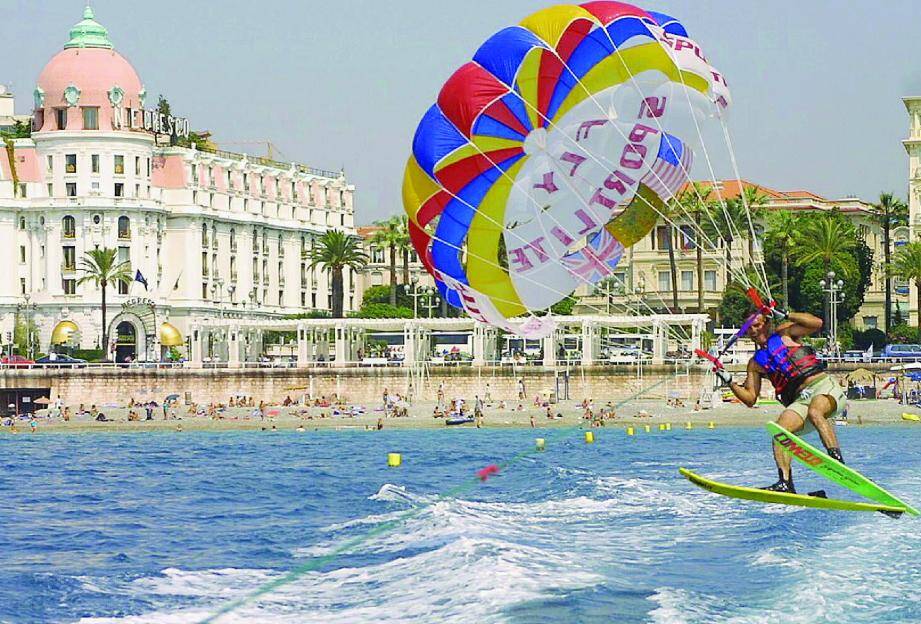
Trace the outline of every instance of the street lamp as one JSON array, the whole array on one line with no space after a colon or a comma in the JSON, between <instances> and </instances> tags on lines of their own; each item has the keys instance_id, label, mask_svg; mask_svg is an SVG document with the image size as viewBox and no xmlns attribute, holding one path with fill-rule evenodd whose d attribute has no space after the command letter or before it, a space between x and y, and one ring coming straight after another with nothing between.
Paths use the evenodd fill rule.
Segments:
<instances>
[{"instance_id":1,"label":"street lamp","mask_svg":"<svg viewBox=\"0 0 921 624\"><path fill-rule=\"evenodd\" d=\"M20 305L19 308L25 312L26 319L25 323L26 327L26 338L27 342L26 346L27 356L30 360L34 358L34 353L35 335L32 328L32 318L36 305L31 302L31 296L28 294L24 294L23 297L25 303Z\"/></svg>"},{"instance_id":2,"label":"street lamp","mask_svg":"<svg viewBox=\"0 0 921 624\"><path fill-rule=\"evenodd\" d=\"M842 291L844 283L841 279L835 280L836 275L834 271L829 271L826 277L827 279L820 280L819 284L822 290L826 295L826 316L829 322L829 339L831 343L831 347L836 353L838 349L837 338L837 308L838 304L843 302L844 294Z\"/></svg>"},{"instance_id":3,"label":"street lamp","mask_svg":"<svg viewBox=\"0 0 921 624\"><path fill-rule=\"evenodd\" d=\"M432 288L425 286L419 287L419 275L412 275L411 282L412 289L410 295L413 299L414 308L413 306L414 318L418 318L418 307L420 298L424 298L423 307L428 308L428 315L430 319L431 317L432 310L434 306L431 301Z\"/></svg>"}]
</instances>

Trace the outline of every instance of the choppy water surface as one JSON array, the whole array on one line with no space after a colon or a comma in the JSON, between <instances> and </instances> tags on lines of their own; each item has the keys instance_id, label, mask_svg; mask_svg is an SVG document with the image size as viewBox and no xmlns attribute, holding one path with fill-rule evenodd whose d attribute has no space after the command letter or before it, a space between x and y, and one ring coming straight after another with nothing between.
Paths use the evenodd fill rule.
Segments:
<instances>
[{"instance_id":1,"label":"choppy water surface","mask_svg":"<svg viewBox=\"0 0 921 624\"><path fill-rule=\"evenodd\" d=\"M771 622L921 622L921 524L915 519L892 520L881 515L806 510L733 501L696 489L676 473L680 464L732 483L763 485L774 480L767 433L760 429L676 430L627 438L621 429L598 430L596 445L584 445L580 433L558 442L547 431L548 451L526 457L500 476L444 499L437 496L469 478L477 469L531 447L536 432L487 430L273 433L202 433L49 435L0 437L0 622L163 623L199 622L229 602L413 509L393 530L374 535L360 546L218 620L229 623L324 623L469 622L473 623L604 622L766 623ZM840 431L848 462L898 493L921 503L921 428L851 428ZM850 494L799 469L797 483L802 492L824 486L832 497ZM403 467L386 468L387 451L403 452Z\"/></svg>"}]
</instances>

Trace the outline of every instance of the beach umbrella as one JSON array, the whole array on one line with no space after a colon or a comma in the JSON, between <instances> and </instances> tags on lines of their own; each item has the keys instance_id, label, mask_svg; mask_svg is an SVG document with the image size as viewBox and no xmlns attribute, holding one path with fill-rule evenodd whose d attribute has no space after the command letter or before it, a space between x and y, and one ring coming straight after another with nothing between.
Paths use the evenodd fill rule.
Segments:
<instances>
[{"instance_id":1,"label":"beach umbrella","mask_svg":"<svg viewBox=\"0 0 921 624\"><path fill-rule=\"evenodd\" d=\"M180 399L180 394L170 394L163 401L167 402Z\"/></svg>"},{"instance_id":2,"label":"beach umbrella","mask_svg":"<svg viewBox=\"0 0 921 624\"><path fill-rule=\"evenodd\" d=\"M47 397L40 397L33 402L37 404L47 405L51 403L50 399Z\"/></svg>"}]
</instances>

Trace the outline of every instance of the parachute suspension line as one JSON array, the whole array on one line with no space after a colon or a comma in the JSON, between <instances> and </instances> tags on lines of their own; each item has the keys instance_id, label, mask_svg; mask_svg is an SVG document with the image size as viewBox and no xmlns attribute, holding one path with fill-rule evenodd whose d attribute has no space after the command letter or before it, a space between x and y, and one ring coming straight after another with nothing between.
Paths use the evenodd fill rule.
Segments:
<instances>
[{"instance_id":1,"label":"parachute suspension line","mask_svg":"<svg viewBox=\"0 0 921 624\"><path fill-rule=\"evenodd\" d=\"M753 245L752 264L756 271L760 272L760 276L763 288L761 292L766 295L768 299L773 299L766 271L764 253L762 248L758 245ZM737 161L730 133L727 125L722 119L720 120L729 154L734 176L739 185L740 191L742 190L742 183ZM754 241L757 241L756 233L754 227L752 219L751 210L745 194L740 192L740 198L745 210L750 230L750 235ZM760 260L755 258L760 251Z\"/></svg>"},{"instance_id":2,"label":"parachute suspension line","mask_svg":"<svg viewBox=\"0 0 921 624\"><path fill-rule=\"evenodd\" d=\"M509 180L513 186L520 189L530 201L532 206L539 208L539 204L529 190L521 186L520 182L516 180L500 167L488 154L484 152L473 142L468 140L468 144L472 146L476 151L480 155L503 177ZM447 189L443 189L450 195L490 222L506 231L503 224L456 195ZM578 298L569 295L548 287L544 284L532 278L527 278L522 275L518 275L523 279L539 285L553 293L562 295L567 299L571 299L575 302L579 302ZM590 205L587 199L580 194L579 191L572 186L566 175L561 175L568 187L573 193L578 198L585 208L590 209ZM640 195L635 196L640 199L654 211L663 218L668 220L667 216L662 213L650 202ZM573 144L598 163L604 166L605 164L597 159L593 154L577 143L573 142ZM573 275L592 288L595 284L580 275ZM491 266L498 267L497 263L488 260L474 254L478 260L482 260ZM547 216L557 225L561 227L563 226L553 214L548 212ZM657 314L650 305L641 299L640 302L646 307L650 314ZM555 124L544 116L539 111L535 111L552 126L556 128ZM463 251L457 246L438 239L442 243L450 247ZM539 222L542 230L546 237L550 235L542 222ZM512 232L516 238L524 243L530 242L519 235ZM658 297L665 308L669 307L662 298L661 294L657 292ZM679 338L686 340L690 340L690 336L687 332ZM515 303L498 298L490 295L491 298L506 303ZM634 311L626 304L622 304L625 310ZM527 107L531 105L522 98L520 98ZM627 139L627 137L618 129L623 139ZM595 309L601 313L599 309L594 306L590 306ZM571 142L573 141L567 137Z\"/></svg>"},{"instance_id":3,"label":"parachute suspension line","mask_svg":"<svg viewBox=\"0 0 921 624\"><path fill-rule=\"evenodd\" d=\"M607 117L607 113L591 92L586 88L584 84L572 71L566 63L547 42L539 38L547 47L546 49L553 53L574 80L582 89L586 95L598 108L601 113ZM602 156L603 162L593 153L589 151L581 145L573 140L564 133L560 134L565 137L570 143L598 164L606 167L615 164ZM512 94L516 95L522 102L527 107L543 119L553 128L558 128L554 122L548 118L520 95L518 92L510 88ZM748 287L752 286L751 285L744 271L740 269L734 271L730 263L726 269L737 279ZM722 198L718 190L718 185L715 179L715 175L711 164L709 167L714 184L714 188L717 189L724 215L731 228L733 219L729 218L728 211ZM674 228L679 226L667 215L663 213L644 198L638 197L663 219L663 220ZM701 228L698 227L699 233L709 241L713 252L718 254L717 247ZM706 147L697 121L692 110L692 116L697 127L697 131L706 155ZM616 124L611 124L625 142L628 138ZM661 183L663 182L660 176L656 172L651 170L656 179ZM618 54L622 64L625 64L619 50L615 46L615 51ZM690 179L687 170L682 168L687 178ZM645 95L641 88L637 87L639 93ZM715 231L720 228L714 223L713 223ZM686 93L689 105L691 106L689 95ZM693 223L693 220L688 213L689 220ZM679 72L683 82L683 75ZM738 232L734 235L739 238ZM709 156L707 155L708 165L709 163ZM698 198L702 199L698 192ZM632 76L632 72L627 72ZM686 83L684 88L687 89Z\"/></svg>"},{"instance_id":4,"label":"parachute suspension line","mask_svg":"<svg viewBox=\"0 0 921 624\"><path fill-rule=\"evenodd\" d=\"M615 43L606 28L603 28L610 43L635 89L646 99L646 95L636 79L634 72L630 70L619 47ZM687 211L680 203L676 202L678 208L682 210L697 234L706 240L711 246L711 250L718 255L718 249L715 243L711 240L702 227L698 226L692 214ZM679 160L678 167L680 168L701 205L705 207L707 203L692 179L691 174L683 162ZM712 167L710 167L712 187L725 213L726 209L722 195ZM691 114L694 119L701 145L706 155L706 144L692 109ZM678 69L679 77L687 90L687 86L684 82L684 76L673 57L669 47L668 52L672 61ZM705 213L715 231L719 231L719 227L708 210ZM659 131L664 134L665 130L657 116L651 117ZM689 108L691 107L690 98L686 92ZM593 95L588 95L595 101ZM671 199L678 199L674 195ZM744 279L744 270L741 275ZM600 103L595 103L601 108Z\"/></svg>"},{"instance_id":5,"label":"parachute suspension line","mask_svg":"<svg viewBox=\"0 0 921 624\"><path fill-rule=\"evenodd\" d=\"M684 78L683 74L679 69L678 74L685 96L700 142L709 173L714 185L726 223L733 237L737 240L741 238L739 230L736 228L726 202L722 195L706 143L697 118L693 113L693 105L690 98L690 88ZM748 288L753 286L745 273L743 265L740 282ZM677 67L678 65L675 55L670 47L663 46ZM732 274L731 260L726 268ZM739 194L744 196L743 190L740 183ZM732 155L732 148L731 144L727 146ZM750 235L754 236L753 227Z\"/></svg>"},{"instance_id":6,"label":"parachute suspension line","mask_svg":"<svg viewBox=\"0 0 921 624\"><path fill-rule=\"evenodd\" d=\"M487 160L492 167L503 177L508 179L514 187L519 188L528 198L532 206L539 209L540 205L528 189L523 187L518 180L516 180L494 162L487 153L483 152L476 144L471 141L467 141L483 158ZM589 202L572 184L568 179L568 176L561 170L557 170L566 185L579 200L586 209L591 210ZM474 211L493 222L494 224L502 226L503 225L494 220L474 206L467 204ZM665 218L656 208L653 204L638 194L636 197L640 199L657 213ZM547 212L548 217L558 226L562 227L564 225L551 213ZM643 304L651 314L656 314L652 307L642 299L638 301ZM579 275L575 275L575 277L579 278L588 285L593 287L595 285L589 280ZM543 223L539 222L542 230L545 236L549 237L550 233L546 229ZM657 295L660 301L667 310L669 307L662 298L661 294L657 291ZM573 143L576 145L586 154L594 158L590 152L576 143ZM690 336L688 333L683 333L685 334L677 337L683 340L690 340ZM556 128L552 121L541 115L550 125ZM527 244L528 241L518 235L515 236ZM604 165L604 163L602 163L595 158L597 163ZM627 309L628 304L625 303L623 308ZM573 297L575 301L579 300ZM550 162L554 162L552 158ZM550 291L555 292L551 288ZM631 307L629 311L633 311ZM529 103L525 102L526 106ZM579 178L585 181L584 178ZM625 135L623 138L627 138ZM553 166L556 166L555 162Z\"/></svg>"}]
</instances>

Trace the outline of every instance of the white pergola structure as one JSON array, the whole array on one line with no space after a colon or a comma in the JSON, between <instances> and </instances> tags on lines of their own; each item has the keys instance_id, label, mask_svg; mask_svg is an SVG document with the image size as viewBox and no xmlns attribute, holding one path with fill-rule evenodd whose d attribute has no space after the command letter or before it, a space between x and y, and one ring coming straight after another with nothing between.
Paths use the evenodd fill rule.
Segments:
<instances>
[{"instance_id":1,"label":"white pergola structure","mask_svg":"<svg viewBox=\"0 0 921 624\"><path fill-rule=\"evenodd\" d=\"M189 333L189 367L201 369L207 361L232 368L242 367L247 362L258 361L263 349L265 332L293 332L297 342L296 367L308 368L320 365L341 367L360 364L357 357L364 344L364 334L371 332L402 332L404 341L403 366L412 366L432 357L432 332L469 332L472 337L472 366L483 366L492 362L497 348L499 332L496 328L465 318L367 319L320 319L274 320L217 318L205 320L193 325ZM699 348L701 335L710 319L706 314L636 315L559 316L557 330L542 340L543 366L556 366L559 346L564 336L576 333L581 336L581 364L588 367L599 363L602 329L628 329L634 332L623 336L652 340L653 349L652 363L663 363L667 352L672 328L682 327L688 340L687 349ZM329 357L331 343L333 347L332 362Z\"/></svg>"}]
</instances>

